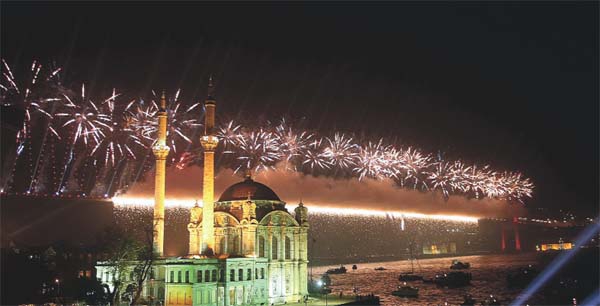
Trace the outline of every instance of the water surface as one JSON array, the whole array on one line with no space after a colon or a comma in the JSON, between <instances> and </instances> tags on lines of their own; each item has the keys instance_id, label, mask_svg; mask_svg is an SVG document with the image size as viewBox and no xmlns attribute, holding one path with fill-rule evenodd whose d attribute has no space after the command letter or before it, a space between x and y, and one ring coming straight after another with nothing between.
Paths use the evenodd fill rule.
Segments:
<instances>
[{"instance_id":1,"label":"water surface","mask_svg":"<svg viewBox=\"0 0 600 306\"><path fill-rule=\"evenodd\" d=\"M349 273L336 275L331 275L332 283L332 294L339 294L340 290L345 295L352 295L354 286L358 288L359 294L366 294L373 293L381 297L382 305L443 305L447 303L451 305L458 305L463 302L464 294L470 294L476 299L478 304L485 298L492 294L500 299L503 304L507 304L517 296L522 289L507 289L506 278L507 274L518 267L525 266L529 264L536 264L536 254L528 254L494 255L484 255L457 257L457 259L471 263L471 268L465 271L472 273L471 285L463 288L443 288L432 284L422 283L421 281L409 282L410 284L419 288L419 298L404 298L392 296L391 292L400 284L398 277L400 273L410 271L411 267L410 261L406 260L375 263L358 263L356 272L351 270L352 264L346 265ZM437 258L414 261L415 272L426 278L432 278L437 273L450 271L451 258ZM313 273L317 278L328 269L336 266L314 267ZM382 266L388 270L375 272L374 268Z\"/></svg>"}]
</instances>

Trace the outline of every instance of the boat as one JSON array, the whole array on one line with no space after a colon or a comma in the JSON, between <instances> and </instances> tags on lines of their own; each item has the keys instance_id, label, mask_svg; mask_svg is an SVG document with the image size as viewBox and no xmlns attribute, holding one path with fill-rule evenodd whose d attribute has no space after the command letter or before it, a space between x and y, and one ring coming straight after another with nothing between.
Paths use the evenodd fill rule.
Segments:
<instances>
[{"instance_id":1,"label":"boat","mask_svg":"<svg viewBox=\"0 0 600 306\"><path fill-rule=\"evenodd\" d=\"M434 283L440 286L451 287L460 287L469 285L472 278L472 274L458 271L454 271L448 273L440 274L436 275L434 279Z\"/></svg>"},{"instance_id":2,"label":"boat","mask_svg":"<svg viewBox=\"0 0 600 306\"><path fill-rule=\"evenodd\" d=\"M379 271L381 271L388 270L386 268L382 267L378 267L373 270Z\"/></svg>"},{"instance_id":3,"label":"boat","mask_svg":"<svg viewBox=\"0 0 600 306\"><path fill-rule=\"evenodd\" d=\"M515 273L509 273L506 278L508 287L512 288L519 287L524 287L530 283L539 273L532 265L528 265L527 267L523 267L518 269Z\"/></svg>"},{"instance_id":4,"label":"boat","mask_svg":"<svg viewBox=\"0 0 600 306\"><path fill-rule=\"evenodd\" d=\"M402 286L398 286L397 290L393 291L391 295L402 297L417 297L418 295L419 289L415 287L407 285L405 282Z\"/></svg>"},{"instance_id":5,"label":"boat","mask_svg":"<svg viewBox=\"0 0 600 306\"><path fill-rule=\"evenodd\" d=\"M333 268L326 271L327 274L343 274L347 272L347 270L343 265L338 268Z\"/></svg>"},{"instance_id":6,"label":"boat","mask_svg":"<svg viewBox=\"0 0 600 306\"><path fill-rule=\"evenodd\" d=\"M399 275L398 279L400 280L398 281L413 281L424 280L422 276L415 274L414 274L411 272L407 272Z\"/></svg>"},{"instance_id":7,"label":"boat","mask_svg":"<svg viewBox=\"0 0 600 306\"><path fill-rule=\"evenodd\" d=\"M476 300L469 294L468 294L464 296L464 301L459 305L462 306L474 306L476 302Z\"/></svg>"},{"instance_id":8,"label":"boat","mask_svg":"<svg viewBox=\"0 0 600 306\"><path fill-rule=\"evenodd\" d=\"M498 305L502 305L500 301L495 297L492 295L490 295L490 296L484 299L481 305L484 306L490 306L494 305L494 306Z\"/></svg>"},{"instance_id":9,"label":"boat","mask_svg":"<svg viewBox=\"0 0 600 306\"><path fill-rule=\"evenodd\" d=\"M470 263L464 262L459 261L455 259L456 260L453 260L451 265L450 268L451 269L459 270L464 269L469 269L470 267Z\"/></svg>"},{"instance_id":10,"label":"boat","mask_svg":"<svg viewBox=\"0 0 600 306\"><path fill-rule=\"evenodd\" d=\"M414 257L413 258L412 247L413 243L411 242L409 246L410 258L411 267L411 271L402 273L398 276L399 281L416 281L424 279L421 275L415 274L414 261L416 261L418 267L420 268L420 265L418 261L419 260Z\"/></svg>"},{"instance_id":11,"label":"boat","mask_svg":"<svg viewBox=\"0 0 600 306\"><path fill-rule=\"evenodd\" d=\"M322 284L328 287L331 286L332 281L331 280L330 276L327 274L323 274L321 278L321 280Z\"/></svg>"}]
</instances>

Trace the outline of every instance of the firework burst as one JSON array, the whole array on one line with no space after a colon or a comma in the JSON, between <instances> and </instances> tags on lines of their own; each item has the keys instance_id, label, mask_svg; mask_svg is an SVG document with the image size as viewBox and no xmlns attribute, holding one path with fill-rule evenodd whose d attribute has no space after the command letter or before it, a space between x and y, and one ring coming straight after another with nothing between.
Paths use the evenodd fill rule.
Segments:
<instances>
[{"instance_id":1,"label":"firework burst","mask_svg":"<svg viewBox=\"0 0 600 306\"><path fill-rule=\"evenodd\" d=\"M198 120L199 116L198 114L194 115L192 111L199 107L201 103L195 103L188 107L186 107L179 101L180 91L179 89L172 98L168 98L167 117L168 115L167 141L173 154L178 154L178 144L185 143L189 145L193 144L190 135L201 125ZM145 138L155 139L158 127L157 118L155 115L158 110L158 105L155 98L150 108L145 111L146 114L150 114L153 116L150 124L147 126L143 125L143 121L139 128L144 130ZM153 90L154 97L157 97Z\"/></svg>"},{"instance_id":2,"label":"firework burst","mask_svg":"<svg viewBox=\"0 0 600 306\"><path fill-rule=\"evenodd\" d=\"M322 139L317 141L313 141L308 147L308 149L305 153L302 163L302 165L308 166L312 172L314 169L331 169L332 165L327 157L325 152L321 149Z\"/></svg>"},{"instance_id":3,"label":"firework burst","mask_svg":"<svg viewBox=\"0 0 600 306\"><path fill-rule=\"evenodd\" d=\"M0 85L0 104L7 106L14 106L24 110L24 119L21 128L17 133L16 137L17 149L17 155L23 151L25 142L30 135L33 116L36 114L40 114L48 119L52 119L51 102L61 101L56 90L59 85L59 74L61 68L50 70L44 68L42 64L34 60L29 68L22 73L14 73L6 61L2 58L2 64L3 70ZM51 126L50 128L54 134L59 135Z\"/></svg>"},{"instance_id":4,"label":"firework burst","mask_svg":"<svg viewBox=\"0 0 600 306\"><path fill-rule=\"evenodd\" d=\"M114 166L116 160L129 159L136 159L136 155L131 147L134 144L142 148L148 148L143 142L143 136L139 136L131 127L133 126L128 121L130 118L127 111L123 112L115 112L115 100L118 95L113 90L113 95L103 103L104 107L108 110L109 118L106 123L102 122L100 128L101 132L99 133L102 137L91 151L90 155L96 155L103 160L106 167L109 163ZM130 108L134 101L128 104L126 108Z\"/></svg>"},{"instance_id":5,"label":"firework burst","mask_svg":"<svg viewBox=\"0 0 600 306\"><path fill-rule=\"evenodd\" d=\"M518 201L531 197L534 184L518 172L496 172L489 166L467 165L462 161L442 160L412 147L403 147L385 144L384 140L359 142L351 135L335 132L329 135L320 135L312 131L294 128L283 119L279 124L249 127L230 121L218 128L217 135L222 143L218 151L229 156L220 161L220 165L234 169L236 173L242 169L256 172L268 170L280 162L287 169L313 174L348 178L353 177L359 180L372 179L378 180L389 179L396 182L400 187L438 192L447 198L454 194L478 198L486 197ZM46 71L35 62L29 72L33 77L26 82L18 79L3 60L2 104L21 105L25 111L25 124L17 141L30 133L30 122L34 113L49 119L48 129L53 135L67 139L68 145L63 173L59 186L59 192L69 176L78 163L72 163L74 157L95 157L93 167L114 166L117 161L128 160L137 160L142 152L144 157L136 171L135 179L150 168L145 161L151 155L148 150L155 141L157 130L157 114L158 110L156 94L149 102L140 99L131 101L122 107L117 102L119 95L114 91L108 98L93 100L87 93L83 84L79 93L61 89L44 96L37 86L56 77L60 70ZM200 103L186 104L179 101L180 90L168 99L168 141L176 167L183 167L195 158L193 142L201 118ZM55 112L48 107L54 101L61 101L59 111ZM55 121L63 127L59 134L52 126ZM115 170L111 182L117 180ZM185 150L180 149L181 144L187 146Z\"/></svg>"},{"instance_id":6,"label":"firework burst","mask_svg":"<svg viewBox=\"0 0 600 306\"><path fill-rule=\"evenodd\" d=\"M286 162L286 168L288 168L292 165L293 170L297 170L293 167L295 160L303 156L307 158L301 164L310 164L311 170L316 165L323 164L319 159L322 159L321 154L315 151L316 143L313 139L314 135L311 133L304 131L297 132L292 129L292 127L288 126L284 118L279 125L275 129L273 135L276 141L276 145L279 149L280 159ZM312 162L306 160L311 158Z\"/></svg>"},{"instance_id":7,"label":"firework burst","mask_svg":"<svg viewBox=\"0 0 600 306\"><path fill-rule=\"evenodd\" d=\"M353 170L354 172L358 174L358 179L361 180L366 177L377 179L385 178L385 175L382 171L384 163L383 158L384 148L382 144L382 139L377 142L370 142L365 146L360 147L356 160L356 165Z\"/></svg>"},{"instance_id":8,"label":"firework burst","mask_svg":"<svg viewBox=\"0 0 600 306\"><path fill-rule=\"evenodd\" d=\"M229 149L236 147L240 141L244 137L240 133L241 125L238 125L232 120L227 123L227 124L223 126L218 129L217 135L223 145L224 149L225 149L224 153L229 154L234 152Z\"/></svg>"},{"instance_id":9,"label":"firework burst","mask_svg":"<svg viewBox=\"0 0 600 306\"><path fill-rule=\"evenodd\" d=\"M240 155L236 158L241 162L235 171L244 170L256 172L267 170L273 167L274 163L280 160L280 151L276 137L271 133L261 129L258 131L254 131L247 133L243 133L239 141L237 153Z\"/></svg>"},{"instance_id":10,"label":"firework burst","mask_svg":"<svg viewBox=\"0 0 600 306\"><path fill-rule=\"evenodd\" d=\"M158 110L155 103L146 104L142 99L129 103L125 109L124 120L124 128L133 132L138 139L142 140L147 144L152 144L154 141L154 133L157 127L156 114Z\"/></svg>"},{"instance_id":11,"label":"firework burst","mask_svg":"<svg viewBox=\"0 0 600 306\"><path fill-rule=\"evenodd\" d=\"M358 156L358 152L359 146L353 142L352 138L340 133L336 133L332 138L325 138L328 144L328 145L324 150L324 156L328 161L329 164L342 170L351 168L356 165L356 159Z\"/></svg>"},{"instance_id":12,"label":"firework burst","mask_svg":"<svg viewBox=\"0 0 600 306\"><path fill-rule=\"evenodd\" d=\"M427 168L431 166L431 155L426 155L414 148L410 147L402 153L402 167L405 171L405 175L403 180L408 183L412 181L413 188L418 189L420 185L422 189L426 190L429 188L427 182L424 177L426 176L426 172Z\"/></svg>"},{"instance_id":13,"label":"firework burst","mask_svg":"<svg viewBox=\"0 0 600 306\"><path fill-rule=\"evenodd\" d=\"M74 132L72 140L72 144L82 143L86 147L93 144L98 144L104 135L102 127L110 129L111 115L104 112L99 106L86 96L85 85L81 86L81 94L77 96L71 97L67 94L63 94L65 102L64 107L64 111L54 115L65 120L61 127L70 127ZM105 100L105 102L116 98L114 94Z\"/></svg>"}]
</instances>

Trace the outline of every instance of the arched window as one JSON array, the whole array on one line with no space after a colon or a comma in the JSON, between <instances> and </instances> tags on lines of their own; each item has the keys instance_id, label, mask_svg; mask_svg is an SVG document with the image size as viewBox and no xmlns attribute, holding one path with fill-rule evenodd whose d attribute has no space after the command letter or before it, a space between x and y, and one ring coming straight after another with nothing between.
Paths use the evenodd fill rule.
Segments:
<instances>
[{"instance_id":1,"label":"arched window","mask_svg":"<svg viewBox=\"0 0 600 306\"><path fill-rule=\"evenodd\" d=\"M238 279L239 281L243 281L243 269L238 269Z\"/></svg>"},{"instance_id":2,"label":"arched window","mask_svg":"<svg viewBox=\"0 0 600 306\"><path fill-rule=\"evenodd\" d=\"M266 257L265 250L265 238L263 236L259 236L259 257Z\"/></svg>"},{"instance_id":3,"label":"arched window","mask_svg":"<svg viewBox=\"0 0 600 306\"><path fill-rule=\"evenodd\" d=\"M287 235L285 238L285 259L287 260L291 259L291 241L289 237Z\"/></svg>"},{"instance_id":4,"label":"arched window","mask_svg":"<svg viewBox=\"0 0 600 306\"><path fill-rule=\"evenodd\" d=\"M272 259L278 259L278 253L279 249L278 244L278 239L275 237L273 237L272 240L271 251Z\"/></svg>"},{"instance_id":5,"label":"arched window","mask_svg":"<svg viewBox=\"0 0 600 306\"><path fill-rule=\"evenodd\" d=\"M212 282L217 282L217 270L212 270L211 273Z\"/></svg>"},{"instance_id":6,"label":"arched window","mask_svg":"<svg viewBox=\"0 0 600 306\"><path fill-rule=\"evenodd\" d=\"M197 282L200 283L202 282L202 278L203 272L202 270L197 270Z\"/></svg>"},{"instance_id":7,"label":"arched window","mask_svg":"<svg viewBox=\"0 0 600 306\"><path fill-rule=\"evenodd\" d=\"M209 270L205 270L204 275L205 275L204 280L206 282L210 282L210 272Z\"/></svg>"}]
</instances>

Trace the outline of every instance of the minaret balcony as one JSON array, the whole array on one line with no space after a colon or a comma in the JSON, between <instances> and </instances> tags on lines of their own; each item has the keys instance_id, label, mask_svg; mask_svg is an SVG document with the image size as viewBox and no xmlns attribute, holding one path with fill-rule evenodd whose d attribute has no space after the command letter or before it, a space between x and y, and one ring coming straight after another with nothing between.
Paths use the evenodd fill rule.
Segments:
<instances>
[{"instance_id":1,"label":"minaret balcony","mask_svg":"<svg viewBox=\"0 0 600 306\"><path fill-rule=\"evenodd\" d=\"M210 135L205 135L200 138L200 141L203 148L208 151L214 151L218 145L219 140L218 137Z\"/></svg>"},{"instance_id":2,"label":"minaret balcony","mask_svg":"<svg viewBox=\"0 0 600 306\"><path fill-rule=\"evenodd\" d=\"M157 144L152 148L154 154L156 158L161 159L166 159L167 155L168 156L170 149L167 145Z\"/></svg>"}]
</instances>

